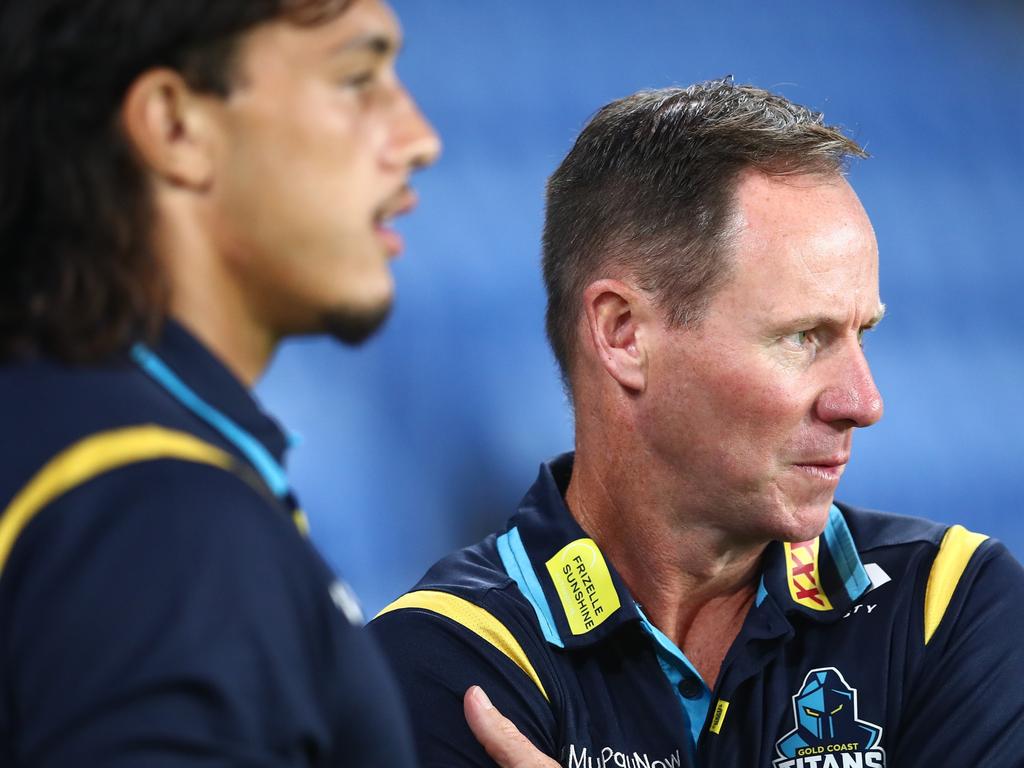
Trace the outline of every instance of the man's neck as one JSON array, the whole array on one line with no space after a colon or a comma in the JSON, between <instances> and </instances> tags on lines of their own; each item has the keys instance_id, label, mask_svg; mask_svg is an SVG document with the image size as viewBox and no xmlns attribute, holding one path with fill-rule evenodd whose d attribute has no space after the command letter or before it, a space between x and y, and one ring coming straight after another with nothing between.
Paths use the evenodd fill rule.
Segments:
<instances>
[{"instance_id":1,"label":"man's neck","mask_svg":"<svg viewBox=\"0 0 1024 768\"><path fill-rule=\"evenodd\" d=\"M236 277L232 275L225 261L217 255L210 240L193 218L172 207L157 226L156 248L170 288L169 314L184 326L221 360L229 370L248 387L252 387L269 363L278 340L260 319L254 316L243 289Z\"/></svg>"},{"instance_id":2,"label":"man's neck","mask_svg":"<svg viewBox=\"0 0 1024 768\"><path fill-rule=\"evenodd\" d=\"M269 363L274 349L274 342L268 335L259 333L252 325L233 321L230 313L208 310L209 304L192 305L189 301L172 301L171 315L199 340L248 388L252 388Z\"/></svg>"},{"instance_id":3,"label":"man's neck","mask_svg":"<svg viewBox=\"0 0 1024 768\"><path fill-rule=\"evenodd\" d=\"M762 554L768 543L732 542L723 532L700 522L711 517L696 513L688 516L669 500L672 496L657 489L651 474L629 471L616 471L615 463L603 455L600 468L588 463L588 455L578 453L565 500L576 520L595 541L612 563L649 619L677 645L697 667L709 684L713 684L722 659L738 632L756 594Z\"/></svg>"}]
</instances>

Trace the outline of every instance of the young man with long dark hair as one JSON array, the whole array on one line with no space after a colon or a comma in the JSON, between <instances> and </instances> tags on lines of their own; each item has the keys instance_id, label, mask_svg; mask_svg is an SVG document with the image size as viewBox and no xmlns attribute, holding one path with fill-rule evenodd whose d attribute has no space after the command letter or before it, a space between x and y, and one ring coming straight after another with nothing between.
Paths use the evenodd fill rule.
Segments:
<instances>
[{"instance_id":1,"label":"young man with long dark hair","mask_svg":"<svg viewBox=\"0 0 1024 768\"><path fill-rule=\"evenodd\" d=\"M394 73L401 34L390 8L382 0L190 0L139 3L124 0L8 0L0 8L0 384L4 441L0 485L0 764L11 767L408 765L413 762L402 708L379 655L360 627L357 605L304 537L304 521L282 467L287 438L248 392L283 337L321 332L357 343L379 326L392 300L390 260L402 246L388 221L415 206L409 175L438 155L438 139Z\"/></svg>"}]
</instances>

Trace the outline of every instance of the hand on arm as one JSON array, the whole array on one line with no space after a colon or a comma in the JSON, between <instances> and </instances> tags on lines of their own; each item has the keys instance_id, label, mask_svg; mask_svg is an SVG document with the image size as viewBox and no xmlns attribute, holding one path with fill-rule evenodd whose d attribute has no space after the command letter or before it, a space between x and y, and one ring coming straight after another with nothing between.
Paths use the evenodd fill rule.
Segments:
<instances>
[{"instance_id":1,"label":"hand on arm","mask_svg":"<svg viewBox=\"0 0 1024 768\"><path fill-rule=\"evenodd\" d=\"M503 716L492 704L482 688L473 685L466 693L464 700L464 709L467 722L474 735L490 757L502 768L558 768L558 763L538 750L516 727L514 723Z\"/></svg>"}]
</instances>

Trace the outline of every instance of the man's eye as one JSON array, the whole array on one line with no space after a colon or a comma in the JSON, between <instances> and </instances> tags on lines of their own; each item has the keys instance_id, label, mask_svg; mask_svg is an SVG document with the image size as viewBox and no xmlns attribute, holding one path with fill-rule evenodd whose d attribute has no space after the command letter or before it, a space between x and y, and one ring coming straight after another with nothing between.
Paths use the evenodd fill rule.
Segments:
<instances>
[{"instance_id":1,"label":"man's eye","mask_svg":"<svg viewBox=\"0 0 1024 768\"><path fill-rule=\"evenodd\" d=\"M375 72L371 71L365 71L347 78L342 83L343 86L358 89L363 88L373 83L375 79Z\"/></svg>"},{"instance_id":2,"label":"man's eye","mask_svg":"<svg viewBox=\"0 0 1024 768\"><path fill-rule=\"evenodd\" d=\"M812 341L810 331L797 331L799 332L791 333L784 337L784 341L792 347L802 349L808 346Z\"/></svg>"}]
</instances>

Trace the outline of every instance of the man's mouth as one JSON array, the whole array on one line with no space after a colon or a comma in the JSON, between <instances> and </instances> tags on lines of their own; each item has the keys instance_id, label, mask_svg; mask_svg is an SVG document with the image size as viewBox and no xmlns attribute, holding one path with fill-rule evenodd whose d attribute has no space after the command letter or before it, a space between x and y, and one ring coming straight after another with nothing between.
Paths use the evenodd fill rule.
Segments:
<instances>
[{"instance_id":1,"label":"man's mouth","mask_svg":"<svg viewBox=\"0 0 1024 768\"><path fill-rule=\"evenodd\" d=\"M382 206L374 215L374 230L383 243L390 257L396 257L403 249L404 243L401 235L389 225L396 218L412 211L417 203L417 194L409 187L404 187L401 191Z\"/></svg>"},{"instance_id":2,"label":"man's mouth","mask_svg":"<svg viewBox=\"0 0 1024 768\"><path fill-rule=\"evenodd\" d=\"M842 475L849 460L849 453L844 453L831 456L810 458L793 463L795 467L810 476L828 482L837 482Z\"/></svg>"}]
</instances>

